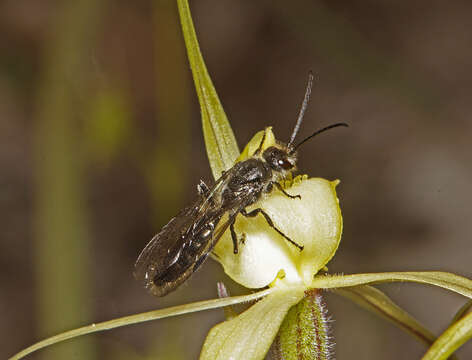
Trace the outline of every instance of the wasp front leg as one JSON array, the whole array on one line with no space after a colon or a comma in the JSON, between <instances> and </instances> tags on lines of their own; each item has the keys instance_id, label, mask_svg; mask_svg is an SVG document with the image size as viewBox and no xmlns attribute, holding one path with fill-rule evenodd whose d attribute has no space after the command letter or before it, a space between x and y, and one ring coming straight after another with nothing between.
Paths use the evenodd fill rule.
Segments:
<instances>
[{"instance_id":1,"label":"wasp front leg","mask_svg":"<svg viewBox=\"0 0 472 360\"><path fill-rule=\"evenodd\" d=\"M270 184L276 186L284 195L292 199L301 199L301 195L291 195L285 191L279 182L276 182L274 181Z\"/></svg>"},{"instance_id":2,"label":"wasp front leg","mask_svg":"<svg viewBox=\"0 0 472 360\"><path fill-rule=\"evenodd\" d=\"M264 216L265 219L269 226L272 228L283 237L288 241L295 246L301 251L305 248L297 243L291 239L276 227L273 222L269 215L261 208L256 208L248 213L244 208L240 212L243 216L248 217L254 217L258 215L259 213Z\"/></svg>"}]
</instances>

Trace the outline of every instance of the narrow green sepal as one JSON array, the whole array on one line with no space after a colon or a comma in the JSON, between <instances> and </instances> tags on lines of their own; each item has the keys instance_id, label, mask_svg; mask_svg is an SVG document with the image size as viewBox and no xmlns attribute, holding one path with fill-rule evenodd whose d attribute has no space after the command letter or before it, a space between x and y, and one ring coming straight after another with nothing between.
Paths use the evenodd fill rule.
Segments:
<instances>
[{"instance_id":1,"label":"narrow green sepal","mask_svg":"<svg viewBox=\"0 0 472 360\"><path fill-rule=\"evenodd\" d=\"M188 0L177 0L181 23L183 33L189 61L201 109L202 120L202 124L206 148L212 172L215 179L219 178L223 171L227 170L233 166L236 159L239 155L239 149L233 132L220 101L208 72L200 50L189 7Z\"/></svg>"},{"instance_id":2,"label":"narrow green sepal","mask_svg":"<svg viewBox=\"0 0 472 360\"><path fill-rule=\"evenodd\" d=\"M411 335L428 346L432 345L436 341L437 337L410 314L398 305L384 293L378 289L368 285L358 285L360 286L334 289L334 293L341 295L357 304L367 310L391 322L407 333ZM456 356L451 356L449 360L457 360Z\"/></svg>"},{"instance_id":3,"label":"narrow green sepal","mask_svg":"<svg viewBox=\"0 0 472 360\"><path fill-rule=\"evenodd\" d=\"M472 313L472 300L469 300L461 307L455 315L451 322L451 325L456 322L458 321L465 316L470 313Z\"/></svg>"},{"instance_id":4,"label":"narrow green sepal","mask_svg":"<svg viewBox=\"0 0 472 360\"><path fill-rule=\"evenodd\" d=\"M422 360L445 360L466 342L472 338L472 313L469 313L458 321L454 323L440 336L438 338L423 357Z\"/></svg>"}]
</instances>

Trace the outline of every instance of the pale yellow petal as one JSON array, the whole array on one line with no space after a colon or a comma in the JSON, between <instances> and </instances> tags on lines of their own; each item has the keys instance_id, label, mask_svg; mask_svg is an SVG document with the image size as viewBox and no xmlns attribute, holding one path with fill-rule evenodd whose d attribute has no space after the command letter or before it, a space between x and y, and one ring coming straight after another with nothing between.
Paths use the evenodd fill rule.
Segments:
<instances>
[{"instance_id":1,"label":"pale yellow petal","mask_svg":"<svg viewBox=\"0 0 472 360\"><path fill-rule=\"evenodd\" d=\"M216 246L214 251L218 260L222 263L226 273L236 281L246 287L253 288L268 286L282 269L285 273L286 280L295 283L311 284L314 275L331 259L338 247L341 238L342 228L342 219L335 188L338 182L332 182L319 178L312 178L302 181L298 181L285 191L293 195L301 195L301 199L293 199L289 198L276 189L263 200L250 207L248 211L255 208L260 207L270 216L276 227L291 239L305 248L301 251L281 236L269 226L263 216L259 215L254 218L245 218L239 215L235 225L236 233L245 237L244 243L240 245L239 254L234 255L232 241L229 232L225 234Z\"/></svg>"},{"instance_id":2,"label":"pale yellow petal","mask_svg":"<svg viewBox=\"0 0 472 360\"><path fill-rule=\"evenodd\" d=\"M257 151L261 144L264 135L265 133L264 142L261 148L263 150L277 143L271 127L267 127L267 128L256 133L248 143L243 150L237 159L237 161L243 161L247 159L253 155Z\"/></svg>"},{"instance_id":3,"label":"pale yellow petal","mask_svg":"<svg viewBox=\"0 0 472 360\"><path fill-rule=\"evenodd\" d=\"M219 324L212 328L207 337L200 356L200 360L258 360L263 359L274 339L283 320L289 309L303 298L304 292L304 287L292 288L278 289L248 309L237 317Z\"/></svg>"}]
</instances>

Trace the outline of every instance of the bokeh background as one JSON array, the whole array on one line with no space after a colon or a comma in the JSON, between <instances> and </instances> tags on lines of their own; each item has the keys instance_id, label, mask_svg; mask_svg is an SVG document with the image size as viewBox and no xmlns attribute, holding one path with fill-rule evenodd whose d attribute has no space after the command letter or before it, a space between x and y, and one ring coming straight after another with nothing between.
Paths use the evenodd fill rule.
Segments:
<instances>
[{"instance_id":1,"label":"bokeh background","mask_svg":"<svg viewBox=\"0 0 472 360\"><path fill-rule=\"evenodd\" d=\"M67 1L2 0L0 10L0 358L4 358L42 338L70 328L138 312L216 296L216 281L224 281L233 295L248 291L235 285L212 259L179 290L160 300L149 295L131 276L135 259L148 240L183 206L195 198L195 185L200 178L211 179L201 132L199 109L185 53L174 1ZM472 277L472 197L470 187L472 168L471 136L472 90L471 2L413 1L254 1L202 0L190 1L196 28L207 65L241 147L255 132L271 124L280 138L287 140L296 118L310 68L319 76L301 135L334 122L347 121L352 127L325 133L302 148L299 167L309 175L342 180L338 190L345 223L343 240L329 271L349 273L409 270L445 270ZM195 359L208 329L224 317L218 310L132 326L94 335L39 352L30 359ZM419 359L425 347L390 324L332 294L327 295L338 359ZM442 331L465 300L442 290L411 284L394 284L380 287L437 334ZM459 351L463 359L472 358L472 343Z\"/></svg>"}]
</instances>

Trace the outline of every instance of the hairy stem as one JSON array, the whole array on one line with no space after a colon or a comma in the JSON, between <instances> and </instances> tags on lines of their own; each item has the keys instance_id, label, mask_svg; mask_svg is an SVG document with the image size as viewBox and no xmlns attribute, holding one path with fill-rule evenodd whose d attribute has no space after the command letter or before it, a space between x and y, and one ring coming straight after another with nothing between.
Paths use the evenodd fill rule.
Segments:
<instances>
[{"instance_id":1,"label":"hairy stem","mask_svg":"<svg viewBox=\"0 0 472 360\"><path fill-rule=\"evenodd\" d=\"M333 345L329 333L329 320L326 307L319 290L314 289L305 292L305 297L297 305L293 306L287 315L281 327L272 347L272 358L279 360L326 360L330 359Z\"/></svg>"}]
</instances>

